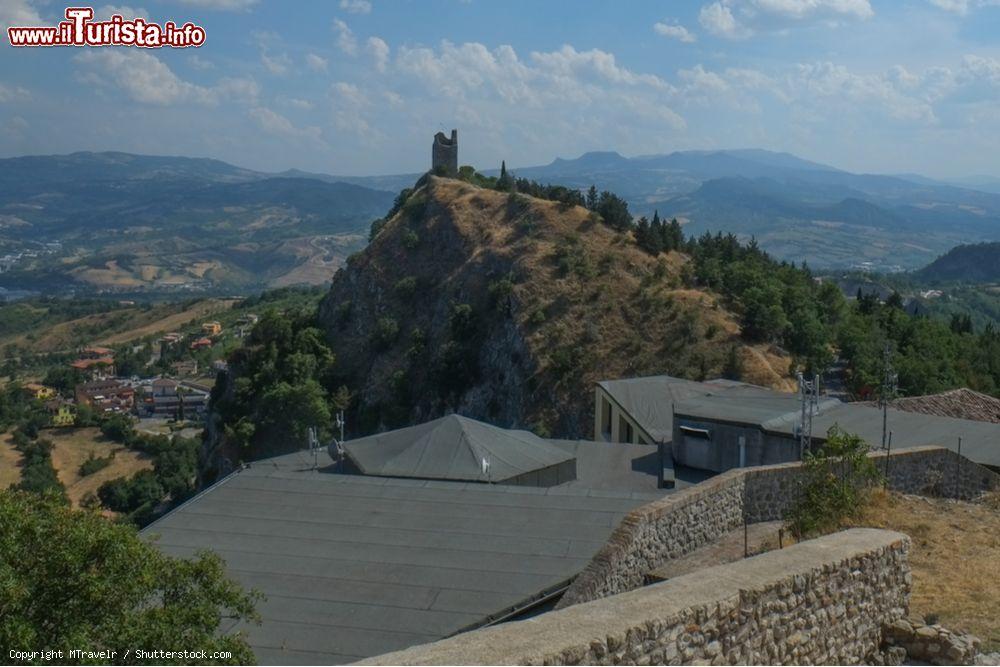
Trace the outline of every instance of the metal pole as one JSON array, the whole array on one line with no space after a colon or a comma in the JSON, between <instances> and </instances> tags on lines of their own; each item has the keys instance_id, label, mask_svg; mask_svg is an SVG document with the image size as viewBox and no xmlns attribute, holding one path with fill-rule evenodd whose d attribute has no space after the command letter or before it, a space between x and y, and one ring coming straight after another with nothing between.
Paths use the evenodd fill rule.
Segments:
<instances>
[{"instance_id":1,"label":"metal pole","mask_svg":"<svg viewBox=\"0 0 1000 667\"><path fill-rule=\"evenodd\" d=\"M784 528L779 528L778 532L779 544L779 549L783 549L783 540Z\"/></svg>"},{"instance_id":2,"label":"metal pole","mask_svg":"<svg viewBox=\"0 0 1000 667\"><path fill-rule=\"evenodd\" d=\"M885 479L885 487L888 488L889 484L889 471L891 450L892 436L892 432L889 432L888 437L886 453L885 467L885 471L884 475Z\"/></svg>"},{"instance_id":3,"label":"metal pole","mask_svg":"<svg viewBox=\"0 0 1000 667\"><path fill-rule=\"evenodd\" d=\"M748 541L748 518L746 514L744 514L744 558L747 558L749 556Z\"/></svg>"},{"instance_id":4,"label":"metal pole","mask_svg":"<svg viewBox=\"0 0 1000 667\"><path fill-rule=\"evenodd\" d=\"M962 437L958 437L958 447L956 463L956 472L955 476L956 480L955 495L956 499L961 498L960 483L961 452L962 448Z\"/></svg>"}]
</instances>

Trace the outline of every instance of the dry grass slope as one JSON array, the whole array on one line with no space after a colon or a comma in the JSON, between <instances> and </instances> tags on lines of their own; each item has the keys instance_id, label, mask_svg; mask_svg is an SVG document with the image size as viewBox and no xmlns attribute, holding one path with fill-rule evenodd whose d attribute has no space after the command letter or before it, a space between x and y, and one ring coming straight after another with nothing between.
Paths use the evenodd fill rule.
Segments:
<instances>
[{"instance_id":1,"label":"dry grass slope","mask_svg":"<svg viewBox=\"0 0 1000 667\"><path fill-rule=\"evenodd\" d=\"M689 258L679 253L652 257L637 247L631 235L610 229L584 208L479 188L461 181L431 177L334 284L327 305L328 321L335 321L335 307L349 301L354 308L354 321L336 331L338 355L355 366L353 373L369 386L366 397L377 401L380 386L390 386L393 371L406 363L401 357L405 346L375 354L361 342L371 339L370 323L387 315L398 321L404 337L414 325L431 334L430 347L443 342L432 337L447 318L449 303L470 303L481 314L492 308L487 293L497 282L510 277L510 316L531 360L529 413L521 424L565 424L564 413L579 415L576 425L587 424L593 385L596 380L666 373L697 379L721 375L732 347L743 361L744 381L787 389L790 358L773 349L745 345L739 335L739 323L712 292L686 288L680 276ZM399 297L396 286L408 278L421 286L415 294ZM501 321L492 319L490 336L500 336ZM352 331L357 341L345 341L343 331Z\"/></svg>"},{"instance_id":2,"label":"dry grass slope","mask_svg":"<svg viewBox=\"0 0 1000 667\"><path fill-rule=\"evenodd\" d=\"M907 533L913 539L910 559L914 580L910 612L916 616L936 615L942 625L950 629L970 632L983 640L985 651L1000 651L1000 495L995 494L982 504L879 492L856 525L890 529Z\"/></svg>"}]
</instances>

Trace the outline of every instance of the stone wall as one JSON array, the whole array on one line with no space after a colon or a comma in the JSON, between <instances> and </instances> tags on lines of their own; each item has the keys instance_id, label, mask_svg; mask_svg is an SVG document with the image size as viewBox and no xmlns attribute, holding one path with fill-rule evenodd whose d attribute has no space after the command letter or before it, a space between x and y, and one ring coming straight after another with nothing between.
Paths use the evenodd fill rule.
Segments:
<instances>
[{"instance_id":1,"label":"stone wall","mask_svg":"<svg viewBox=\"0 0 1000 667\"><path fill-rule=\"evenodd\" d=\"M964 665L973 664L982 641L972 635L956 633L936 624L927 624L915 617L897 620L885 629L883 635L883 644L885 648L899 647L904 650L909 660L922 662L933 665Z\"/></svg>"},{"instance_id":2,"label":"stone wall","mask_svg":"<svg viewBox=\"0 0 1000 667\"><path fill-rule=\"evenodd\" d=\"M465 633L445 640L371 658L365 664L859 664L879 654L882 628L905 616L911 583L908 560L909 538L899 533L870 529L852 529L734 563L709 568L648 587L531 618Z\"/></svg>"},{"instance_id":3,"label":"stone wall","mask_svg":"<svg viewBox=\"0 0 1000 667\"><path fill-rule=\"evenodd\" d=\"M608 541L574 582L559 602L559 608L631 590L643 585L646 574L668 560L688 553L715 540L745 523L780 520L796 500L803 465L798 462L783 464L735 469L636 509L625 516ZM1000 488L1000 476L944 448L921 447L894 451L888 458L888 480L890 488L907 493L955 496L957 478L958 497L970 499L987 490ZM880 470L885 471L886 454L872 453Z\"/></svg>"}]
</instances>

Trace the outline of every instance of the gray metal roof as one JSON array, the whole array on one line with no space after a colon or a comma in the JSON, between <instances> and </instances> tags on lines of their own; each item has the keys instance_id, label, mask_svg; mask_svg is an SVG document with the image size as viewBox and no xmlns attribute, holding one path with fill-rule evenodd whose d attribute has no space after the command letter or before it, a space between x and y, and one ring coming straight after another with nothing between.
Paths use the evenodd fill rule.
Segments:
<instances>
[{"instance_id":1,"label":"gray metal roof","mask_svg":"<svg viewBox=\"0 0 1000 667\"><path fill-rule=\"evenodd\" d=\"M703 394L674 402L674 413L691 417L695 416L718 421L755 425L768 430L778 430L784 424L794 424L800 419L801 407L799 395L795 393L781 392L749 385L731 387L711 394ZM821 413L841 404L840 400L833 398L821 398L817 407Z\"/></svg>"},{"instance_id":2,"label":"gray metal roof","mask_svg":"<svg viewBox=\"0 0 1000 667\"><path fill-rule=\"evenodd\" d=\"M655 439L665 442L672 440L672 413L692 418L755 426L769 432L793 435L801 414L798 394L777 391L748 384L718 380L701 383L663 376L599 382L599 385ZM962 437L962 454L976 462L1000 468L1000 424L889 409L888 427L893 433L893 447L940 446L957 450L958 437ZM813 436L822 438L835 423L848 432L859 435L872 445L881 445L882 412L874 407L842 402L834 398L820 398L819 414L813 417Z\"/></svg>"},{"instance_id":3,"label":"gray metal roof","mask_svg":"<svg viewBox=\"0 0 1000 667\"><path fill-rule=\"evenodd\" d=\"M589 562L626 512L663 494L590 489L569 485L545 488L343 475L310 470L312 458L304 452L258 462L226 479L146 528L143 536L159 535L158 548L171 555L189 556L202 549L212 549L225 559L228 572L245 586L259 589L268 599L258 605L263 624L245 628L259 662L266 664L337 664L439 639L501 613L570 580ZM328 456L321 452L320 467L331 464Z\"/></svg>"},{"instance_id":4,"label":"gray metal roof","mask_svg":"<svg viewBox=\"0 0 1000 667\"><path fill-rule=\"evenodd\" d=\"M892 432L892 448L901 448L934 445L958 451L958 438L962 437L962 455L974 462L1000 468L1000 424L967 420L888 409L887 414L888 430ZM840 405L813 418L813 434L824 435L835 424L846 431L860 436L872 445L880 445L882 433L882 410L848 403ZM791 433L791 427L782 427L781 432Z\"/></svg>"},{"instance_id":5,"label":"gray metal roof","mask_svg":"<svg viewBox=\"0 0 1000 667\"><path fill-rule=\"evenodd\" d=\"M716 393L736 384L728 381L699 382L662 375L597 382L600 387L657 442L669 442L672 438L672 404L689 397Z\"/></svg>"},{"instance_id":6,"label":"gray metal roof","mask_svg":"<svg viewBox=\"0 0 1000 667\"><path fill-rule=\"evenodd\" d=\"M423 424L378 434L346 442L343 448L364 474L371 475L474 481L500 481L562 463L573 458L571 454L526 431L504 429L457 415L450 415ZM489 470L484 472L483 459L489 460Z\"/></svg>"}]
</instances>

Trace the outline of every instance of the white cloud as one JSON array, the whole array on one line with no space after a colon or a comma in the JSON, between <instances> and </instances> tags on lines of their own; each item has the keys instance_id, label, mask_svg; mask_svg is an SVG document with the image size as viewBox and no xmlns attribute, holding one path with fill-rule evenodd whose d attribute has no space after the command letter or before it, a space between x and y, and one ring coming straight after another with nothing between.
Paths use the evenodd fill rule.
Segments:
<instances>
[{"instance_id":1,"label":"white cloud","mask_svg":"<svg viewBox=\"0 0 1000 667\"><path fill-rule=\"evenodd\" d=\"M958 14L963 16L968 14L970 10L993 6L1000 6L1000 0L928 0L931 4L941 9Z\"/></svg>"},{"instance_id":2,"label":"white cloud","mask_svg":"<svg viewBox=\"0 0 1000 667\"><path fill-rule=\"evenodd\" d=\"M328 66L328 60L314 53L308 53L305 57L305 61L308 67L314 71L320 72L322 71L326 71Z\"/></svg>"},{"instance_id":3,"label":"white cloud","mask_svg":"<svg viewBox=\"0 0 1000 667\"><path fill-rule=\"evenodd\" d=\"M683 26L675 23L658 22L654 24L654 31L663 36L678 40L683 43L692 43L696 41L696 36Z\"/></svg>"},{"instance_id":4,"label":"white cloud","mask_svg":"<svg viewBox=\"0 0 1000 667\"><path fill-rule=\"evenodd\" d=\"M214 106L223 100L232 101L251 102L256 99L260 91L258 84L251 78L222 78L212 87L201 86L183 80L155 55L146 51L131 49L86 50L74 56L74 60L83 65L85 69L79 74L82 80L102 87L119 89L133 101L156 106L166 106L184 103Z\"/></svg>"},{"instance_id":5,"label":"white cloud","mask_svg":"<svg viewBox=\"0 0 1000 667\"><path fill-rule=\"evenodd\" d=\"M385 71L389 60L390 52L390 48L386 42L378 37L374 36L367 39L367 50L372 55L377 70L381 72Z\"/></svg>"},{"instance_id":6,"label":"white cloud","mask_svg":"<svg viewBox=\"0 0 1000 667\"><path fill-rule=\"evenodd\" d=\"M284 100L288 105L294 108L305 111L312 110L315 106L313 103L307 100L299 98L288 98Z\"/></svg>"},{"instance_id":7,"label":"white cloud","mask_svg":"<svg viewBox=\"0 0 1000 667\"><path fill-rule=\"evenodd\" d=\"M333 29L336 34L336 42L339 49L344 53L351 56L356 56L358 51L357 39L347 24L340 19L333 19Z\"/></svg>"},{"instance_id":8,"label":"white cloud","mask_svg":"<svg viewBox=\"0 0 1000 667\"><path fill-rule=\"evenodd\" d=\"M211 70L215 68L215 64L212 62L200 56L196 53L191 53L188 58L188 62L192 68L202 71Z\"/></svg>"},{"instance_id":9,"label":"white cloud","mask_svg":"<svg viewBox=\"0 0 1000 667\"><path fill-rule=\"evenodd\" d=\"M613 54L596 49L581 51L568 44L551 52L534 52L522 60L511 46L503 45L492 50L479 43L454 44L444 41L438 49L400 47L392 63L408 83L419 82L418 90L407 90L406 109L412 113L429 113L426 122L441 122L439 109L447 108L454 123L490 134L509 133L520 134L534 148L546 144L555 155L561 153L566 145L579 145L581 136L586 136L606 147L616 136L623 141L643 135L663 138L685 127L685 121L674 109L676 89L658 76L631 70L619 64Z\"/></svg>"},{"instance_id":10,"label":"white cloud","mask_svg":"<svg viewBox=\"0 0 1000 667\"><path fill-rule=\"evenodd\" d=\"M155 105L168 105L182 102L211 103L213 98L211 90L182 80L164 63L151 53L134 49L85 50L74 57L77 61L92 66L86 76L87 80L104 85L114 84L121 89L134 101Z\"/></svg>"},{"instance_id":11,"label":"white cloud","mask_svg":"<svg viewBox=\"0 0 1000 667\"><path fill-rule=\"evenodd\" d=\"M27 101L31 96L28 90L19 86L7 86L0 82L0 103Z\"/></svg>"},{"instance_id":12,"label":"white cloud","mask_svg":"<svg viewBox=\"0 0 1000 667\"><path fill-rule=\"evenodd\" d=\"M287 137L306 137L316 140L320 139L321 131L318 127L310 126L301 128L296 126L286 117L266 107L260 106L249 109L248 113L256 122L259 127L270 134Z\"/></svg>"},{"instance_id":13,"label":"white cloud","mask_svg":"<svg viewBox=\"0 0 1000 667\"><path fill-rule=\"evenodd\" d=\"M184 4L211 10L226 11L246 11L252 8L258 4L260 0L180 0Z\"/></svg>"},{"instance_id":14,"label":"white cloud","mask_svg":"<svg viewBox=\"0 0 1000 667\"><path fill-rule=\"evenodd\" d=\"M371 12L372 4L370 0L340 0L340 8L345 11L356 14L367 14Z\"/></svg>"},{"instance_id":15,"label":"white cloud","mask_svg":"<svg viewBox=\"0 0 1000 667\"><path fill-rule=\"evenodd\" d=\"M739 25L730 8L726 3L719 1L703 7L699 13L699 22L709 33L719 36L730 38L737 38L749 36L750 31Z\"/></svg>"},{"instance_id":16,"label":"white cloud","mask_svg":"<svg viewBox=\"0 0 1000 667\"><path fill-rule=\"evenodd\" d=\"M821 22L828 24L849 20L865 20L875 16L869 0L716 0L703 6L699 13L699 21L703 28L714 35L731 39L742 39L759 32L772 32L798 25L805 25Z\"/></svg>"},{"instance_id":17,"label":"white cloud","mask_svg":"<svg viewBox=\"0 0 1000 667\"><path fill-rule=\"evenodd\" d=\"M261 61L265 68L271 73L275 75L283 75L287 73L292 61L287 54L279 54L272 56L265 51L261 53Z\"/></svg>"},{"instance_id":18,"label":"white cloud","mask_svg":"<svg viewBox=\"0 0 1000 667\"><path fill-rule=\"evenodd\" d=\"M43 21L36 10L28 0L4 0L0 5L0 28L5 29L12 26L35 26L44 25Z\"/></svg>"}]
</instances>

